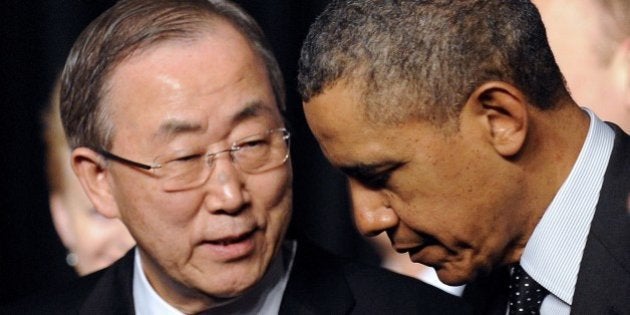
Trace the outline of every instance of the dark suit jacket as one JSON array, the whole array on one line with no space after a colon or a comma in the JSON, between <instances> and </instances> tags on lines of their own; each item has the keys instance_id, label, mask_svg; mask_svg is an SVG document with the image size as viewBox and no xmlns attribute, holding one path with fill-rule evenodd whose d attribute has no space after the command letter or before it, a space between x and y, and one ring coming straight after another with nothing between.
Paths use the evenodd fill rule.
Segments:
<instances>
[{"instance_id":1,"label":"dark suit jacket","mask_svg":"<svg viewBox=\"0 0 630 315\"><path fill-rule=\"evenodd\" d=\"M459 298L450 295L414 279L406 277L378 268L359 264L335 257L313 245L300 242L294 263L282 301L280 314L470 314L469 307ZM109 268L83 278L69 288L37 297L12 309L0 313L15 314L134 314L132 291L133 265L133 250Z\"/></svg>"},{"instance_id":2,"label":"dark suit jacket","mask_svg":"<svg viewBox=\"0 0 630 315\"><path fill-rule=\"evenodd\" d=\"M595 214L589 232L580 267L570 314L630 314L630 209L628 209L628 198L630 198L630 137L615 125L610 124L615 132L615 142L605 176ZM507 269L496 270L490 277L480 279L467 287L463 297L474 305L477 314L505 314L507 298L504 292L507 285Z\"/></svg>"}]
</instances>

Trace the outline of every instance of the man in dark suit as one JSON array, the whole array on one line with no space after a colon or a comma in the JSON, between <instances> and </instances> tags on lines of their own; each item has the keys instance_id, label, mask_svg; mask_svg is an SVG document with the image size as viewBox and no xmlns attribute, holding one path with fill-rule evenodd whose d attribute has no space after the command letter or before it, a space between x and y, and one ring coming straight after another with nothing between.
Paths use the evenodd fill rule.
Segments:
<instances>
[{"instance_id":1,"label":"man in dark suit","mask_svg":"<svg viewBox=\"0 0 630 315\"><path fill-rule=\"evenodd\" d=\"M71 165L95 208L104 216L120 218L137 242L137 247L109 268L86 277L55 294L48 293L35 299L26 309L6 311L10 313L113 314L194 314L202 313L239 314L422 313L458 313L467 311L462 302L426 285L381 269L362 266L333 257L307 243L284 239L291 215L292 173L289 157L289 133L285 128L281 112L284 107L284 90L280 70L257 24L241 9L226 1L122 0L86 27L72 48L62 75L61 108L62 121L72 150Z\"/></svg>"},{"instance_id":2,"label":"man in dark suit","mask_svg":"<svg viewBox=\"0 0 630 315\"><path fill-rule=\"evenodd\" d=\"M302 49L299 70L299 86L308 123L329 161L348 175L357 225L366 236L387 232L396 251L409 253L411 260L434 267L441 281L453 285L470 283L464 296L475 303L478 312L550 314L624 314L630 312L630 217L628 207L630 188L630 139L618 126L604 123L588 109L581 108L572 100L550 50L538 11L529 1L475 0L451 1L417 1L351 0L332 2L312 26Z\"/></svg>"}]
</instances>

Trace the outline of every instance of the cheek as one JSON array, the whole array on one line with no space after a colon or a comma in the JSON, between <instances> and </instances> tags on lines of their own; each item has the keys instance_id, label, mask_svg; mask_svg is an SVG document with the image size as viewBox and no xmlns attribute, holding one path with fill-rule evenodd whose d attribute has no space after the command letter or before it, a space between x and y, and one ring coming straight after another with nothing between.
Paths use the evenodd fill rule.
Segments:
<instances>
[{"instance_id":1,"label":"cheek","mask_svg":"<svg viewBox=\"0 0 630 315\"><path fill-rule=\"evenodd\" d=\"M409 176L407 181L399 183L390 195L391 203L401 221L414 230L435 236L452 238L446 235L460 234L463 239L464 235L475 234L479 226L478 221L486 221L479 215L484 213L479 209L488 199L484 200L480 185L474 177L467 177L467 167L458 167L444 168L439 165L425 172L414 172L414 176Z\"/></svg>"},{"instance_id":2,"label":"cheek","mask_svg":"<svg viewBox=\"0 0 630 315\"><path fill-rule=\"evenodd\" d=\"M143 175L138 175L131 179L126 178L116 181L120 192L116 198L121 207L122 217L128 217L126 221L130 219L135 219L141 222L158 222L162 221L180 224L188 219L196 213L202 203L202 196L194 190L170 193L164 192L159 181L151 178L140 178L136 181L132 180Z\"/></svg>"},{"instance_id":3,"label":"cheek","mask_svg":"<svg viewBox=\"0 0 630 315\"><path fill-rule=\"evenodd\" d=\"M129 227L129 231L139 244L146 248L161 248L168 244L173 244L180 249L188 248L189 235L194 232L194 219L199 212L203 201L202 195L195 191L172 193L166 193L159 191L154 192L144 189L142 195L130 196L124 199L119 198L119 203L121 207L121 220Z\"/></svg>"},{"instance_id":4,"label":"cheek","mask_svg":"<svg viewBox=\"0 0 630 315\"><path fill-rule=\"evenodd\" d=\"M290 168L284 168L277 171L250 177L247 181L247 190L251 195L252 210L259 223L267 226L266 235L270 238L276 238L275 242L278 242L289 224L291 213L292 192Z\"/></svg>"},{"instance_id":5,"label":"cheek","mask_svg":"<svg viewBox=\"0 0 630 315\"><path fill-rule=\"evenodd\" d=\"M246 179L246 190L250 197L254 208L271 209L277 207L281 204L286 203L286 200L291 198L292 194L292 174L290 166L287 166L276 170L262 174L250 176Z\"/></svg>"}]
</instances>

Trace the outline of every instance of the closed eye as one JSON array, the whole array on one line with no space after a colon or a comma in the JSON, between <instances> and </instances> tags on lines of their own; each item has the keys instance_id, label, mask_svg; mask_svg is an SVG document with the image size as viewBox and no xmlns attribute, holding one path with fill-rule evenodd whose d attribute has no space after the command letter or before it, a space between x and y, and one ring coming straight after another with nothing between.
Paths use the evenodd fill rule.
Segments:
<instances>
[{"instance_id":1,"label":"closed eye","mask_svg":"<svg viewBox=\"0 0 630 315\"><path fill-rule=\"evenodd\" d=\"M264 139L255 139L257 140L253 140L241 143L238 146L242 148L253 147L267 145L268 143L269 142Z\"/></svg>"},{"instance_id":2,"label":"closed eye","mask_svg":"<svg viewBox=\"0 0 630 315\"><path fill-rule=\"evenodd\" d=\"M191 155L187 155L175 158L168 162L189 162L194 161L202 157L202 155L200 154L195 154Z\"/></svg>"},{"instance_id":3,"label":"closed eye","mask_svg":"<svg viewBox=\"0 0 630 315\"><path fill-rule=\"evenodd\" d=\"M361 179L356 179L358 180L367 187L374 189L381 189L386 187L389 180L391 176L391 172L382 172L384 173L380 173L369 176L366 177Z\"/></svg>"},{"instance_id":4,"label":"closed eye","mask_svg":"<svg viewBox=\"0 0 630 315\"><path fill-rule=\"evenodd\" d=\"M239 150L236 152L241 152L238 154L259 154L266 151L270 146L268 139L264 138L254 139L239 143L238 146Z\"/></svg>"},{"instance_id":5,"label":"closed eye","mask_svg":"<svg viewBox=\"0 0 630 315\"><path fill-rule=\"evenodd\" d=\"M353 167L340 167L341 170L350 177L356 180L365 186L372 189L381 189L386 188L393 172L404 164L402 163L395 163L395 164L372 166L362 166L364 165Z\"/></svg>"}]
</instances>

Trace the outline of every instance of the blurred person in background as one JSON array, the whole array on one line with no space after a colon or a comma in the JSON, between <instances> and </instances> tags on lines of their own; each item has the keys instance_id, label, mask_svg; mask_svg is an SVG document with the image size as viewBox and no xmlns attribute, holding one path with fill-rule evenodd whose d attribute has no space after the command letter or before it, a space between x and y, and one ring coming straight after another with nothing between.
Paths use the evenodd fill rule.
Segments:
<instances>
[{"instance_id":1,"label":"blurred person in background","mask_svg":"<svg viewBox=\"0 0 630 315\"><path fill-rule=\"evenodd\" d=\"M571 95L579 105L591 108L602 119L614 122L627 132L630 132L630 0L533 0L534 4L538 7L546 28L549 42L557 62L567 82Z\"/></svg>"},{"instance_id":2,"label":"blurred person in background","mask_svg":"<svg viewBox=\"0 0 630 315\"><path fill-rule=\"evenodd\" d=\"M64 135L59 113L59 81L57 81L53 89L48 106L43 114L44 138L46 145L46 167L49 190L50 210L55 228L62 242L68 251L66 261L80 276L88 274L106 267L124 255L135 243L128 231L119 219L104 217L95 209L81 187L79 182L72 170L70 164L70 149Z\"/></svg>"}]
</instances>

